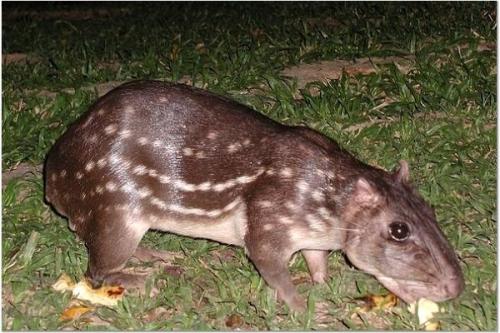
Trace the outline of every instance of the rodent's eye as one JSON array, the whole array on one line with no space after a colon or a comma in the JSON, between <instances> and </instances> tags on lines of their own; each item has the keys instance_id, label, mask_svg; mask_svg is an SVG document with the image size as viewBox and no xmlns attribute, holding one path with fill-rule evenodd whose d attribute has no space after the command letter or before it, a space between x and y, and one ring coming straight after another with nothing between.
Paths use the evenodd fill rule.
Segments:
<instances>
[{"instance_id":1,"label":"rodent's eye","mask_svg":"<svg viewBox=\"0 0 500 333\"><path fill-rule=\"evenodd\" d=\"M400 222L394 222L389 225L389 231L390 235L394 240L398 241L402 241L406 240L409 236L410 235L410 231L408 225L404 223Z\"/></svg>"}]
</instances>

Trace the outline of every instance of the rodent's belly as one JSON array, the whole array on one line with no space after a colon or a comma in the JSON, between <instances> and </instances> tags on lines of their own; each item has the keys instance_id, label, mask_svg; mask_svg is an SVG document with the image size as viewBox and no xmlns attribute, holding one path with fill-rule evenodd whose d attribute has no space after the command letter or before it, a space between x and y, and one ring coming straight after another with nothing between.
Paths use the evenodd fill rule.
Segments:
<instances>
[{"instance_id":1,"label":"rodent's belly","mask_svg":"<svg viewBox=\"0 0 500 333\"><path fill-rule=\"evenodd\" d=\"M227 212L217 217L209 217L207 216L195 218L187 215L183 217L179 216L159 215L149 219L150 228L196 238L202 238L217 241L222 243L243 246L244 244L244 238L247 228L246 206L244 202L238 201L237 205Z\"/></svg>"}]
</instances>

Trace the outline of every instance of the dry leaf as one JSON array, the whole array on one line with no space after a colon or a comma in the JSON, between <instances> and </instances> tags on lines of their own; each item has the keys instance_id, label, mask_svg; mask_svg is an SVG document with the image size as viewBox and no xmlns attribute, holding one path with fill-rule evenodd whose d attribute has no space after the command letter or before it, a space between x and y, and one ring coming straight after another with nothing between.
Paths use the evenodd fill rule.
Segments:
<instances>
[{"instance_id":1,"label":"dry leaf","mask_svg":"<svg viewBox=\"0 0 500 333\"><path fill-rule=\"evenodd\" d=\"M60 317L60 320L65 321L70 320L74 320L86 313L94 310L94 308L82 305L75 305L69 307L64 310Z\"/></svg>"},{"instance_id":2,"label":"dry leaf","mask_svg":"<svg viewBox=\"0 0 500 333\"><path fill-rule=\"evenodd\" d=\"M398 302L397 296L391 293L385 295L369 295L360 299L366 304L362 308L358 309L362 312L366 312L378 310L384 310L392 308L396 306Z\"/></svg>"},{"instance_id":3,"label":"dry leaf","mask_svg":"<svg viewBox=\"0 0 500 333\"><path fill-rule=\"evenodd\" d=\"M244 321L242 317L240 315L236 314L232 314L226 319L225 323L227 327L232 328L238 328L244 325Z\"/></svg>"}]
</instances>

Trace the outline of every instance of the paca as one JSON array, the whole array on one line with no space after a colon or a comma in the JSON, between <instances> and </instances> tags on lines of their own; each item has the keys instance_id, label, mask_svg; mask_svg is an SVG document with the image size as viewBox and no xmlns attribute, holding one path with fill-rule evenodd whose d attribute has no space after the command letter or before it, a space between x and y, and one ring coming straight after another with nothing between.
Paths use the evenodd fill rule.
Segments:
<instances>
[{"instance_id":1,"label":"paca","mask_svg":"<svg viewBox=\"0 0 500 333\"><path fill-rule=\"evenodd\" d=\"M421 297L440 302L458 296L464 287L463 276L456 256L437 224L434 212L410 183L408 164L403 161L397 171L390 173L362 163L325 136L306 128L281 125L242 105L223 97L191 87L152 81L135 81L120 86L98 100L56 143L49 154L45 165L46 199L58 212L69 219L69 226L87 245L89 256L88 277L95 287L103 283L133 285L143 278L122 271L127 261L135 252L142 237L151 229L242 246L264 279L293 310L304 309L304 301L294 287L287 267L292 254L301 250L315 283L327 280L327 257L330 250L342 250L356 267L374 276L387 288L409 303Z\"/></svg>"}]
</instances>

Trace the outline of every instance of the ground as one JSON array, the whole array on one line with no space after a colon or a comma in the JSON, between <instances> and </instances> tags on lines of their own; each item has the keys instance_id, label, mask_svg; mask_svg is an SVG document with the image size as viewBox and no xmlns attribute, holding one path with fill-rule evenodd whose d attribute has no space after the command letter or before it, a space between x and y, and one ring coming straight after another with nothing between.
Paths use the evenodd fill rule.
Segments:
<instances>
[{"instance_id":1,"label":"ground","mask_svg":"<svg viewBox=\"0 0 500 333\"><path fill-rule=\"evenodd\" d=\"M3 3L2 205L2 329L10 330L109 329L130 330L188 329L195 330L277 330L418 329L416 319L403 306L367 313L357 313L358 297L387 292L375 279L353 268L339 252L329 256L330 277L326 285L311 285L302 256L295 256L290 267L299 290L308 300L308 311L301 315L290 313L287 307L274 301L274 297L240 248L151 231L142 243L179 254L169 265L151 266L150 286L156 297L127 295L117 308L100 307L75 320L63 321L59 317L70 301L70 293L57 293L50 287L64 271L76 280L82 277L87 259L84 247L67 227L67 222L44 204L41 166L48 150L62 132L98 97L121 82L136 79L158 79L188 83L229 96L283 123L308 125L335 140L366 162L390 170L403 158L409 161L413 179L424 196L436 209L439 223L459 256L467 286L460 298L442 304L446 311L439 316L442 330L497 330L496 203L496 4L492 2L464 3L327 3L123 4L65 4L51 2L33 4Z\"/></svg>"}]
</instances>

